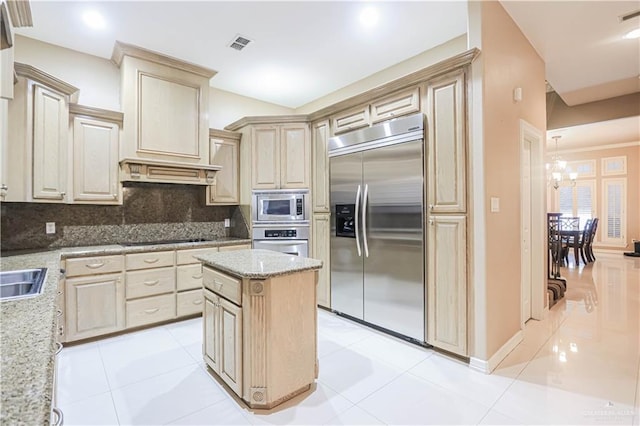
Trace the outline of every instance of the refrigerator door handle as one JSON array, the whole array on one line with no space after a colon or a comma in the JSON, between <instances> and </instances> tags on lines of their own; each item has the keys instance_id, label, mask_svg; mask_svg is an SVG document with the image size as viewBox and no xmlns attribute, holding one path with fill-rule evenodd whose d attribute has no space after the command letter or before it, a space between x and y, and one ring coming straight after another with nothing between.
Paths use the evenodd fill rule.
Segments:
<instances>
[{"instance_id":1,"label":"refrigerator door handle","mask_svg":"<svg viewBox=\"0 0 640 426\"><path fill-rule=\"evenodd\" d=\"M361 248L359 234L359 218L358 218L360 207L361 185L358 185L356 197L355 202L355 233L358 256L360 258L362 254L361 252Z\"/></svg>"},{"instance_id":2,"label":"refrigerator door handle","mask_svg":"<svg viewBox=\"0 0 640 426\"><path fill-rule=\"evenodd\" d=\"M362 221L362 228L364 252L366 257L369 257L368 245L366 220L367 216L368 194L368 184L365 184L364 194L363 198Z\"/></svg>"}]
</instances>

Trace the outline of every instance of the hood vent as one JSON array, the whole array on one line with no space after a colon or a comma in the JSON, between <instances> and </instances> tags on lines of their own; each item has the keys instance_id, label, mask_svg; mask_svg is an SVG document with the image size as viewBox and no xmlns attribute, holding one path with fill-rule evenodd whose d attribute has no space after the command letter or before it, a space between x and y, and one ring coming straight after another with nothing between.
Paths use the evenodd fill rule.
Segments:
<instances>
[{"instance_id":1,"label":"hood vent","mask_svg":"<svg viewBox=\"0 0 640 426\"><path fill-rule=\"evenodd\" d=\"M248 44L252 42L252 40L251 40L246 37L240 35L236 35L236 37L230 42L228 46L236 50L240 51L244 49Z\"/></svg>"},{"instance_id":2,"label":"hood vent","mask_svg":"<svg viewBox=\"0 0 640 426\"><path fill-rule=\"evenodd\" d=\"M120 161L120 181L125 182L143 182L166 183L201 185L210 185L214 183L215 173L223 168L217 165L207 165L135 158L126 158Z\"/></svg>"}]
</instances>

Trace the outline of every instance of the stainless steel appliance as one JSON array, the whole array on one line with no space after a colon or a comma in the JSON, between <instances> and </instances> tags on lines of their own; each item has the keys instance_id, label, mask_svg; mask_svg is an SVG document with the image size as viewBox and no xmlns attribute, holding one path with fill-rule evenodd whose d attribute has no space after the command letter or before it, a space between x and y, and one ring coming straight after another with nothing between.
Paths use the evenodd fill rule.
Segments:
<instances>
[{"instance_id":1,"label":"stainless steel appliance","mask_svg":"<svg viewBox=\"0 0 640 426\"><path fill-rule=\"evenodd\" d=\"M254 223L252 232L253 246L254 249L266 249L304 257L308 257L308 249L309 229L309 225L289 225L285 224L277 225L266 225L261 226Z\"/></svg>"},{"instance_id":2,"label":"stainless steel appliance","mask_svg":"<svg viewBox=\"0 0 640 426\"><path fill-rule=\"evenodd\" d=\"M254 223L267 222L303 222L309 220L309 190L254 190L252 194L252 220Z\"/></svg>"},{"instance_id":3,"label":"stainless steel appliance","mask_svg":"<svg viewBox=\"0 0 640 426\"><path fill-rule=\"evenodd\" d=\"M334 311L363 321L421 342L425 342L425 305L423 207L423 134L424 118L421 113L329 139L331 207L331 306Z\"/></svg>"}]
</instances>

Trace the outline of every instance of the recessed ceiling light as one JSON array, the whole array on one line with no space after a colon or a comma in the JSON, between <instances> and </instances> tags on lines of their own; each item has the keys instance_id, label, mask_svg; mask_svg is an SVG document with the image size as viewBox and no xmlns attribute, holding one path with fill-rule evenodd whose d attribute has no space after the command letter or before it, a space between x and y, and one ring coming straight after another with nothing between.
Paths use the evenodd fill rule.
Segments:
<instances>
[{"instance_id":1,"label":"recessed ceiling light","mask_svg":"<svg viewBox=\"0 0 640 426\"><path fill-rule=\"evenodd\" d=\"M106 22L102 15L98 12L94 10L88 10L83 15L83 19L86 25L93 29L102 29L106 27Z\"/></svg>"},{"instance_id":2,"label":"recessed ceiling light","mask_svg":"<svg viewBox=\"0 0 640 426\"><path fill-rule=\"evenodd\" d=\"M627 33L624 37L624 38L629 39L633 39L640 38L640 28L638 28Z\"/></svg>"},{"instance_id":3,"label":"recessed ceiling light","mask_svg":"<svg viewBox=\"0 0 640 426\"><path fill-rule=\"evenodd\" d=\"M369 28L373 27L377 24L379 17L378 11L375 7L369 6L364 8L360 14L359 18L361 23L363 27Z\"/></svg>"}]
</instances>

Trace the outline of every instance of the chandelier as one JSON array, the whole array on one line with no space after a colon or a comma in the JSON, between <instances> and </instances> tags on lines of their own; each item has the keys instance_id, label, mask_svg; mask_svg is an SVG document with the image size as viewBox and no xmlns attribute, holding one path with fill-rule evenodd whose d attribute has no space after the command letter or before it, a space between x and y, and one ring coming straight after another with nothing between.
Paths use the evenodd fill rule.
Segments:
<instances>
[{"instance_id":1,"label":"chandelier","mask_svg":"<svg viewBox=\"0 0 640 426\"><path fill-rule=\"evenodd\" d=\"M567 181L573 186L575 186L578 173L567 170L567 161L562 160L558 153L558 140L562 136L557 135L552 137L555 143L555 152L552 158L552 162L546 164L546 166L548 177L548 184L557 190L559 188L563 181Z\"/></svg>"}]
</instances>

